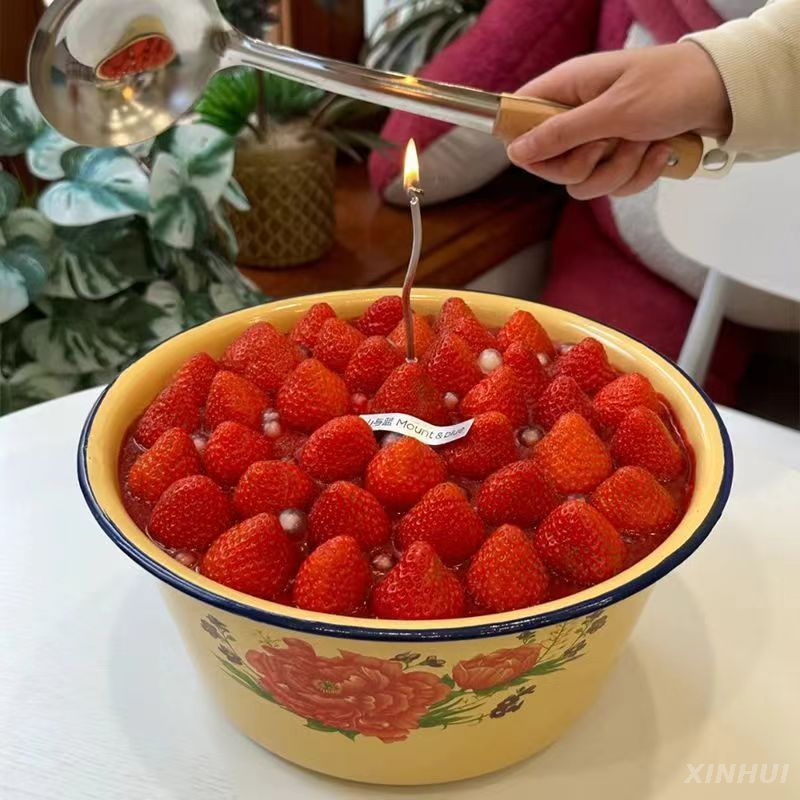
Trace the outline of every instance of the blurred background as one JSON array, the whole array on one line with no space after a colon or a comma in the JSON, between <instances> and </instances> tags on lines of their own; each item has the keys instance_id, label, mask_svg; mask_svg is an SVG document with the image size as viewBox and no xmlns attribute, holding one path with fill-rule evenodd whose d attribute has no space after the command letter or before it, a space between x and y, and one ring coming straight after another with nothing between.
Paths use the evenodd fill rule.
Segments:
<instances>
[{"instance_id":1,"label":"blurred background","mask_svg":"<svg viewBox=\"0 0 800 800\"><path fill-rule=\"evenodd\" d=\"M502 144L491 137L336 97L282 79L241 70L217 76L192 114L173 130L135 149L85 153L50 129L32 105L24 83L27 46L44 5L40 0L0 0L0 391L0 414L104 381L163 338L210 317L269 298L354 287L401 284L409 253L410 224L400 177L402 148L412 136L421 149L425 239L418 285L475 288L564 306L630 332L688 367L717 401L786 425L800 427L800 351L797 296L725 278L723 290L710 290L706 275L726 269L677 248L659 224L656 189L630 200L577 203L560 190L509 167ZM636 10L649 4L608 0L218 0L229 22L252 36L349 61L497 91L511 91L563 60L592 50L655 44L690 30L684 21L666 32ZM141 186L142 204L121 210L104 203L89 168L101 162L108 174L133 169ZM170 158L183 162L188 179L179 186L153 180ZM211 172L216 176L213 191L191 176ZM728 15L748 13L748 2L736 2ZM66 194L81 201L67 208L60 199ZM705 285L706 294L699 318L694 312ZM679 14L681 0L663 0ZM788 253L786 269L794 269L794 252Z\"/></svg>"}]
</instances>

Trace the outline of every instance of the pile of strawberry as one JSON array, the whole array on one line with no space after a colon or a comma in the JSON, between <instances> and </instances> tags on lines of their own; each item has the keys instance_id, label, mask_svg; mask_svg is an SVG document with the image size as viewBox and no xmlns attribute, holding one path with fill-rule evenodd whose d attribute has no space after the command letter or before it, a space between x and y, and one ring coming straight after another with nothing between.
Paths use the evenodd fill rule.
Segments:
<instances>
[{"instance_id":1,"label":"pile of strawberry","mask_svg":"<svg viewBox=\"0 0 800 800\"><path fill-rule=\"evenodd\" d=\"M531 313L517 310L497 332L486 329L461 299L449 298L436 320L415 316L416 363L404 361L405 334L399 297L383 297L356 320L344 321L325 302L312 306L286 336L265 321L253 325L228 346L218 363L204 352L189 359L133 426L120 467L127 506L155 541L210 579L252 595L314 611L399 619L435 619L519 609L576 591L611 577L658 545L680 520L690 487L690 463L667 407L644 375L619 373L610 366L602 344L591 338L558 348ZM402 412L441 426L474 417L467 436L437 449L395 433L375 434L359 414Z\"/></svg>"}]
</instances>

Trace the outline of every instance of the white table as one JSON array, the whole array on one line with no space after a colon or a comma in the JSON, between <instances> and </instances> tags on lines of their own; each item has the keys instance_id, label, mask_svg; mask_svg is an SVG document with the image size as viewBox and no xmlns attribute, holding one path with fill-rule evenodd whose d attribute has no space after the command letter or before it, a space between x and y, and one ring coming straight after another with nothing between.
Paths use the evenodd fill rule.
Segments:
<instances>
[{"instance_id":1,"label":"white table","mask_svg":"<svg viewBox=\"0 0 800 800\"><path fill-rule=\"evenodd\" d=\"M710 268L679 361L682 367L702 382L725 310L726 294L731 280L800 302L800 153L769 161L736 163L729 174L720 180L660 181L656 209L665 238L682 254Z\"/></svg>"},{"instance_id":2,"label":"white table","mask_svg":"<svg viewBox=\"0 0 800 800\"><path fill-rule=\"evenodd\" d=\"M7 800L374 800L397 797L521 800L531 798L643 800L800 797L800 694L797 689L798 619L800 612L800 474L786 465L800 460L800 435L738 414L722 413L732 424L737 473L730 505L717 529L692 559L660 585L607 687L586 717L562 740L536 758L500 774L454 786L419 789L388 789L347 784L309 773L282 762L243 738L223 721L200 690L151 578L122 555L97 527L83 503L75 477L75 451L79 428L97 393L94 389L0 419L0 607L3 613L0 652L0 798ZM785 784L685 784L691 764L790 764Z\"/></svg>"}]
</instances>

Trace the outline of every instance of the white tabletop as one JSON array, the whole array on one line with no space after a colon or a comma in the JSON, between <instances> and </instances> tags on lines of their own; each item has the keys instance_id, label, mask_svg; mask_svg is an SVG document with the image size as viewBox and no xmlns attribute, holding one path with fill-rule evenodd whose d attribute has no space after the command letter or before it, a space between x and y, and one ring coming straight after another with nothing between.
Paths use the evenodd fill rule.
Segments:
<instances>
[{"instance_id":1,"label":"white tabletop","mask_svg":"<svg viewBox=\"0 0 800 800\"><path fill-rule=\"evenodd\" d=\"M685 255L745 284L800 301L800 153L774 160L759 162L737 162L728 175L721 179L696 179L688 181L660 181L657 208L661 227L672 245Z\"/></svg>"},{"instance_id":2,"label":"white tabletop","mask_svg":"<svg viewBox=\"0 0 800 800\"><path fill-rule=\"evenodd\" d=\"M360 786L321 777L284 763L242 737L222 720L203 694L151 578L122 555L97 527L82 501L75 475L75 449L80 426L97 392L92 390L0 419L0 607L3 613L0 653L0 799L15 800L366 800L400 797L485 799L488 793L501 800L596 798L622 800L800 797L800 694L797 690L798 622L800 615L800 475L785 463L800 456L800 435L729 412L736 462L734 490L723 519L699 552L657 588L627 649L597 703L565 738L534 759L499 774L452 786L402 790ZM785 784L748 784L686 784L691 763L704 781L709 764L728 764L789 765Z\"/></svg>"}]
</instances>

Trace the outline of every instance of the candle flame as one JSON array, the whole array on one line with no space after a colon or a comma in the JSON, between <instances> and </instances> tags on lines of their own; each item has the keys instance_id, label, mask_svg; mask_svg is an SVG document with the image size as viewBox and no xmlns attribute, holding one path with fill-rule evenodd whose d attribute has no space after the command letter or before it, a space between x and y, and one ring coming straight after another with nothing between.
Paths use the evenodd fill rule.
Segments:
<instances>
[{"instance_id":1,"label":"candle flame","mask_svg":"<svg viewBox=\"0 0 800 800\"><path fill-rule=\"evenodd\" d=\"M405 153L404 166L404 187L407 191L412 188L418 188L419 180L419 164L416 146L413 138L408 141Z\"/></svg>"}]
</instances>

